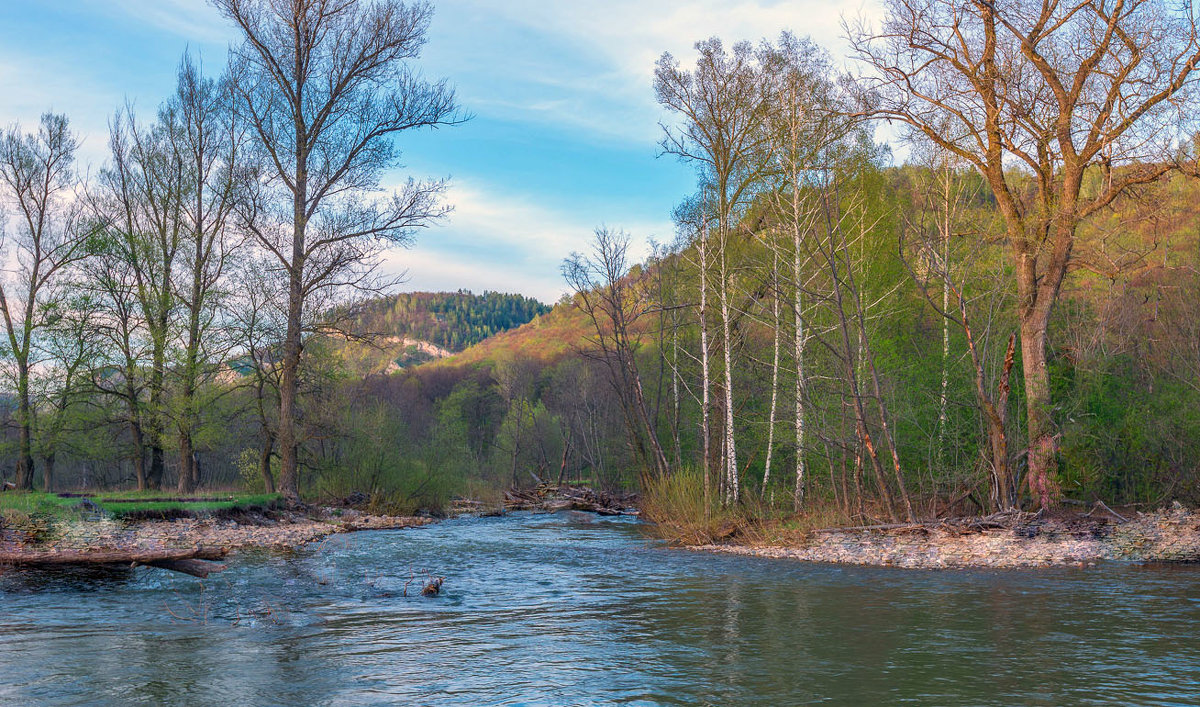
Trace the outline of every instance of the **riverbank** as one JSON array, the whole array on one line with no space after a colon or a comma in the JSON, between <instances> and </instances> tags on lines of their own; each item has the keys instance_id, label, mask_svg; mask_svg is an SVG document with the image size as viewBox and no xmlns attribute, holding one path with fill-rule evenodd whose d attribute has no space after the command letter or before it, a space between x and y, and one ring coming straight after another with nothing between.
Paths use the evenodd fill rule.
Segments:
<instances>
[{"instance_id":1,"label":"riverbank","mask_svg":"<svg viewBox=\"0 0 1200 707\"><path fill-rule=\"evenodd\" d=\"M766 530L752 539L689 546L694 550L825 563L884 566L920 569L1045 567L1054 566L1086 566L1105 561L1144 563L1177 562L1200 562L1200 512L1178 506L1160 511L1119 516L1107 510L1104 516L1062 513L1047 517L1039 514L1025 514L924 524L810 531L793 535Z\"/></svg>"},{"instance_id":2,"label":"riverbank","mask_svg":"<svg viewBox=\"0 0 1200 707\"><path fill-rule=\"evenodd\" d=\"M43 565L100 563L113 565L112 557L183 557L190 551L209 560L241 549L258 548L289 550L336 534L364 530L393 529L418 527L433 521L421 517L372 514L353 509L326 507L309 507L302 510L270 508L250 509L238 513L168 519L129 519L98 513L88 516L56 518L45 525L5 523L0 529L0 564L16 565L31 564Z\"/></svg>"}]
</instances>

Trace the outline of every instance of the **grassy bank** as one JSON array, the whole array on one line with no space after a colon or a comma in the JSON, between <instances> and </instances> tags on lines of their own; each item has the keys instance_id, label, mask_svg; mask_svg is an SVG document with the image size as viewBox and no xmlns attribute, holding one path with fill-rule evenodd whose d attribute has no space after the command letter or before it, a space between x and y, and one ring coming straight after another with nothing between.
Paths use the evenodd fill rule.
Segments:
<instances>
[{"instance_id":1,"label":"grassy bank","mask_svg":"<svg viewBox=\"0 0 1200 707\"><path fill-rule=\"evenodd\" d=\"M117 519L163 518L202 516L243 509L250 510L273 507L281 502L280 495L228 492L215 492L176 498L163 491L140 491L58 494L39 492L6 491L0 494L0 530L13 529L35 538L48 535L55 524L99 516Z\"/></svg>"}]
</instances>

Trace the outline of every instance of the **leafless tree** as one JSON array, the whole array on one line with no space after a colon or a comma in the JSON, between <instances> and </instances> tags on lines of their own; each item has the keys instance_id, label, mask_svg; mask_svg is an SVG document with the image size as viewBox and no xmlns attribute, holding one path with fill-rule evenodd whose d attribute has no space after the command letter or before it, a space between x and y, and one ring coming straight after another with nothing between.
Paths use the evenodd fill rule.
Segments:
<instances>
[{"instance_id":1,"label":"leafless tree","mask_svg":"<svg viewBox=\"0 0 1200 707\"><path fill-rule=\"evenodd\" d=\"M78 430L78 424L72 420L72 413L88 404L95 392L90 380L90 373L101 359L103 340L97 331L101 300L90 293L79 283L66 280L59 285L65 293L53 303L46 315L46 327L38 347L42 353L41 370L37 376L37 413L35 421L35 448L42 461L43 491L54 491L56 463L65 433Z\"/></svg>"},{"instance_id":2,"label":"leafless tree","mask_svg":"<svg viewBox=\"0 0 1200 707\"><path fill-rule=\"evenodd\" d=\"M16 481L18 488L31 489L33 482L33 409L31 405L30 378L37 354L35 339L47 323L44 314L62 291L54 286L72 264L85 257L87 232L80 215L74 160L78 143L64 115L45 114L41 118L37 132L25 134L15 125L4 131L0 138L0 193L9 208L13 217L1 232L11 267L0 283L0 308L8 347L13 361L19 431Z\"/></svg>"},{"instance_id":3,"label":"leafless tree","mask_svg":"<svg viewBox=\"0 0 1200 707\"><path fill-rule=\"evenodd\" d=\"M622 407L628 433L638 459L642 464L643 481L649 480L649 473L660 477L668 473L669 468L654 421L648 412L642 380L637 364L637 356L641 343L639 321L653 305L654 300L630 272L626 254L629 242L627 234L597 228L592 255L574 254L563 263L563 275L574 292L578 306L588 316L595 334L591 341L596 351L584 353L597 356L604 364Z\"/></svg>"},{"instance_id":4,"label":"leafless tree","mask_svg":"<svg viewBox=\"0 0 1200 707\"><path fill-rule=\"evenodd\" d=\"M247 124L265 172L241 219L259 243L274 256L287 282L287 325L280 363L278 442L281 462L280 489L287 499L298 500L297 394L304 333L312 324L307 306L323 291L369 284L380 246L407 243L414 231L448 213L439 200L445 183L408 181L387 199L378 194L384 171L396 165L398 155L391 138L406 131L461 121L453 91L443 82L427 83L410 63L420 53L432 13L432 5L423 3L304 0L212 0L217 9L237 26L244 38L230 56L238 114Z\"/></svg>"},{"instance_id":5,"label":"leafless tree","mask_svg":"<svg viewBox=\"0 0 1200 707\"><path fill-rule=\"evenodd\" d=\"M1195 93L1200 46L1194 3L1165 0L1072 0L1068 2L921 0L887 0L883 25L876 30L861 24L851 28L853 49L872 72L865 80L872 116L898 121L977 169L990 185L1004 219L1016 277L1021 351L1028 420L1030 489L1042 507L1055 503L1058 436L1055 431L1047 358L1047 332L1054 305L1072 262L1079 222L1105 208L1130 187L1156 180L1179 165L1174 159L1180 134L1194 123L1197 112Z\"/></svg>"},{"instance_id":6,"label":"leafless tree","mask_svg":"<svg viewBox=\"0 0 1200 707\"><path fill-rule=\"evenodd\" d=\"M248 170L240 161L244 133L232 109L230 83L203 77L197 64L186 54L179 67L176 93L159 112L167 146L180 166L181 262L175 267L174 298L182 312L182 333L176 365L172 411L178 438L179 469L178 492L189 493L199 482L193 437L200 415L198 393L201 384L210 381L235 341L221 325L221 300L229 283L224 282L229 262L239 243L231 228L234 208Z\"/></svg>"},{"instance_id":7,"label":"leafless tree","mask_svg":"<svg viewBox=\"0 0 1200 707\"><path fill-rule=\"evenodd\" d=\"M167 360L176 322L175 269L184 226L182 194L184 173L182 157L171 148L168 132L162 121L146 126L140 125L131 107L127 107L110 122L110 161L101 172L91 202L96 221L107 231L104 238L93 243L105 256L101 286L109 289L110 304L121 309L125 303L116 301L132 293L137 311L114 311L131 337L145 341L149 359L146 373L128 371L126 375L144 378L148 399L139 414L141 432L150 451L144 484L149 488L160 488L165 469L164 448Z\"/></svg>"}]
</instances>

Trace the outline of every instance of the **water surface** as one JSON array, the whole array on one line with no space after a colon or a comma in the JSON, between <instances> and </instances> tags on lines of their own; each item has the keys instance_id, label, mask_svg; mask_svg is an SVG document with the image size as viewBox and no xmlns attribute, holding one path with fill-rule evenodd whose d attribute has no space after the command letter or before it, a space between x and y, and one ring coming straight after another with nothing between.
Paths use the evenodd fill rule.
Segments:
<instances>
[{"instance_id":1,"label":"water surface","mask_svg":"<svg viewBox=\"0 0 1200 707\"><path fill-rule=\"evenodd\" d=\"M635 521L568 513L448 521L420 529L349 534L290 555L244 553L206 581L146 568L112 573L9 573L0 577L0 704L357 705L784 704L1200 704L1200 568L1196 566L939 572L829 566L677 551L646 539ZM418 597L418 585L430 573L447 577L442 597Z\"/></svg>"}]
</instances>

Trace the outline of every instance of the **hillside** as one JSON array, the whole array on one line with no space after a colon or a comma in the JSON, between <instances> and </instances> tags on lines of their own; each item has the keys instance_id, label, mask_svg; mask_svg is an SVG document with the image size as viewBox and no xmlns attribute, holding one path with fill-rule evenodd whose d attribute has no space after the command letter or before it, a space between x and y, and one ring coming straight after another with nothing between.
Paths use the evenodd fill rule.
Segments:
<instances>
[{"instance_id":1,"label":"hillside","mask_svg":"<svg viewBox=\"0 0 1200 707\"><path fill-rule=\"evenodd\" d=\"M550 312L550 307L524 295L488 292L478 295L462 290L452 293L414 292L376 298L358 305L349 317L349 329L356 335L369 338L369 342L337 341L330 348L344 363L349 372L359 375L388 372L455 355L496 335L526 324L540 315Z\"/></svg>"},{"instance_id":2,"label":"hillside","mask_svg":"<svg viewBox=\"0 0 1200 707\"><path fill-rule=\"evenodd\" d=\"M570 302L561 302L525 324L496 334L481 341L452 357L439 361L439 365L460 366L489 363L506 358L532 358L544 363L550 363L578 349L592 332L590 324L583 313Z\"/></svg>"}]
</instances>

